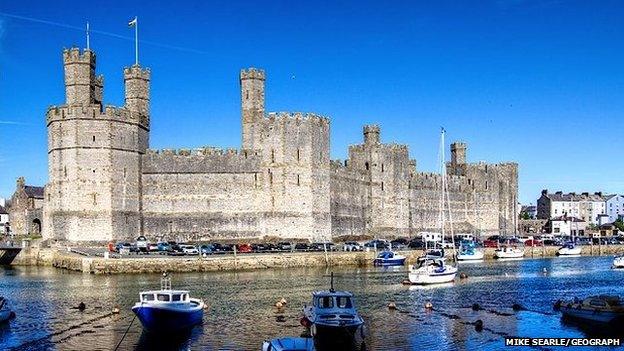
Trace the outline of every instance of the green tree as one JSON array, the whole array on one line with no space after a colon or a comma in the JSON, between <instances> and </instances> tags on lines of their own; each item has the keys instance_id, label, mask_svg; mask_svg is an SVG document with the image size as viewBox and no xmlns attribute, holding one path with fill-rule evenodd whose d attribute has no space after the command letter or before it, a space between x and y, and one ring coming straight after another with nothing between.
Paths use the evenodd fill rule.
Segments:
<instances>
[{"instance_id":1,"label":"green tree","mask_svg":"<svg viewBox=\"0 0 624 351\"><path fill-rule=\"evenodd\" d=\"M617 231L624 232L624 220L623 222L621 218L614 222L614 226L619 230Z\"/></svg>"}]
</instances>

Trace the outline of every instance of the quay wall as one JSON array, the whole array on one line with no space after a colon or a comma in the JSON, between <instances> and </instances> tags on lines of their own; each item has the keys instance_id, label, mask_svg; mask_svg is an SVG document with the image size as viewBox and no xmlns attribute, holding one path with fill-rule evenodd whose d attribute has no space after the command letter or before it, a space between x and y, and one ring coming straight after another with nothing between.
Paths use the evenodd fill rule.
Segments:
<instances>
[{"instance_id":1,"label":"quay wall","mask_svg":"<svg viewBox=\"0 0 624 351\"><path fill-rule=\"evenodd\" d=\"M205 258L200 257L138 256L105 259L101 257L85 256L63 250L47 248L30 248L22 251L11 264L16 265L51 266L58 268L94 274L122 274L174 272L198 272L303 267L326 266L371 266L376 252L327 252L301 252L266 254L216 255L209 256ZM614 255L624 252L624 245L617 245L601 246L583 246L582 256ZM525 252L525 258L555 257L558 247L526 247ZM408 250L400 253L406 256L409 264L414 263L423 252L419 250ZM494 248L485 248L485 260L493 260ZM452 256L452 250L448 250L447 254Z\"/></svg>"}]
</instances>

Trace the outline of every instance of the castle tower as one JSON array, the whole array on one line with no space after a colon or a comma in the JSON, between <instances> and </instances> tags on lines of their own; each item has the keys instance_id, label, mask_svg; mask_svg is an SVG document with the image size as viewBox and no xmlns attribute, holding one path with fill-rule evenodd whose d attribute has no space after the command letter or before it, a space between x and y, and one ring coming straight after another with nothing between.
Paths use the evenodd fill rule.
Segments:
<instances>
[{"instance_id":1,"label":"castle tower","mask_svg":"<svg viewBox=\"0 0 624 351\"><path fill-rule=\"evenodd\" d=\"M377 125L365 125L363 128L364 137L364 141L365 145L376 145L380 143L380 127Z\"/></svg>"},{"instance_id":2,"label":"castle tower","mask_svg":"<svg viewBox=\"0 0 624 351\"><path fill-rule=\"evenodd\" d=\"M451 151L451 155L450 174L455 175L466 175L466 149L467 147L465 143L461 142L453 142L450 147Z\"/></svg>"},{"instance_id":3,"label":"castle tower","mask_svg":"<svg viewBox=\"0 0 624 351\"><path fill-rule=\"evenodd\" d=\"M81 105L88 106L92 104L98 104L101 106L103 91L103 76L95 76L96 56L92 50L87 49L82 52L77 48L65 49L63 54L66 101L66 105Z\"/></svg>"},{"instance_id":4,"label":"castle tower","mask_svg":"<svg viewBox=\"0 0 624 351\"><path fill-rule=\"evenodd\" d=\"M46 117L48 133L48 169L49 181L45 189L43 232L44 238L63 239L73 241L98 241L136 238L140 232L140 192L141 158L148 145L149 121L149 71L136 66L124 71L126 86L126 106L122 108L110 106L102 107L103 78L95 76L95 52L88 50L70 49L63 52L66 89L66 105L49 107Z\"/></svg>"},{"instance_id":5,"label":"castle tower","mask_svg":"<svg viewBox=\"0 0 624 351\"><path fill-rule=\"evenodd\" d=\"M264 118L265 110L265 94L264 90L265 80L265 71L253 68L240 71L241 100L242 116L242 149L253 149L258 147L259 122Z\"/></svg>"},{"instance_id":6,"label":"castle tower","mask_svg":"<svg viewBox=\"0 0 624 351\"><path fill-rule=\"evenodd\" d=\"M134 66L124 68L125 98L125 107L132 113L134 113L146 118L147 123L149 124L150 82L150 69L144 69L137 65L132 65Z\"/></svg>"}]
</instances>

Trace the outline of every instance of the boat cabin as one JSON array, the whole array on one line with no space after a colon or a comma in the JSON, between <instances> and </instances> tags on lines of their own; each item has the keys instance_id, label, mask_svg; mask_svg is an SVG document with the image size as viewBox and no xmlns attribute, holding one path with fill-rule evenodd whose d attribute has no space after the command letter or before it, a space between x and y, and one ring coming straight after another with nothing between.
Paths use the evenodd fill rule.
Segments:
<instances>
[{"instance_id":1,"label":"boat cabin","mask_svg":"<svg viewBox=\"0 0 624 351\"><path fill-rule=\"evenodd\" d=\"M157 302L168 303L186 303L190 302L189 291L177 290L161 290L157 291L148 291L140 293L140 302L144 303L153 303Z\"/></svg>"},{"instance_id":2,"label":"boat cabin","mask_svg":"<svg viewBox=\"0 0 624 351\"><path fill-rule=\"evenodd\" d=\"M326 309L354 309L353 295L352 293L344 291L331 292L325 291L313 293L313 306L317 309L321 310Z\"/></svg>"}]
</instances>

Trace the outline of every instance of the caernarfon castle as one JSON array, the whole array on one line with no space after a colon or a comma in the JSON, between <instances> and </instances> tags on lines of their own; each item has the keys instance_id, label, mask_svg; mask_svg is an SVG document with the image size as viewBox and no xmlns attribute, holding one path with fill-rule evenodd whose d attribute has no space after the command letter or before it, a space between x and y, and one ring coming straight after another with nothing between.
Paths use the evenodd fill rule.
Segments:
<instances>
[{"instance_id":1,"label":"caernarfon castle","mask_svg":"<svg viewBox=\"0 0 624 351\"><path fill-rule=\"evenodd\" d=\"M49 180L44 190L42 228L43 238L76 241L101 241L131 239L143 234L150 239L201 240L272 237L322 240L344 235L395 236L414 236L421 231L439 231L438 208L441 180L438 174L419 172L405 145L382 142L380 128L376 125L363 126L363 142L349 147L348 160L330 160L330 119L311 113L266 113L265 108L265 71L252 68L240 71L242 149L197 148L149 150L150 126L150 70L136 65L124 69L125 103L121 107L103 105L104 78L96 73L96 54L92 51L73 48L63 52L66 101L63 105L50 107L47 112ZM466 143L451 143L451 161L447 163L449 191L455 231L474 232L479 228L488 233L514 231L517 199L517 163L492 164L467 162Z\"/></svg>"}]
</instances>

